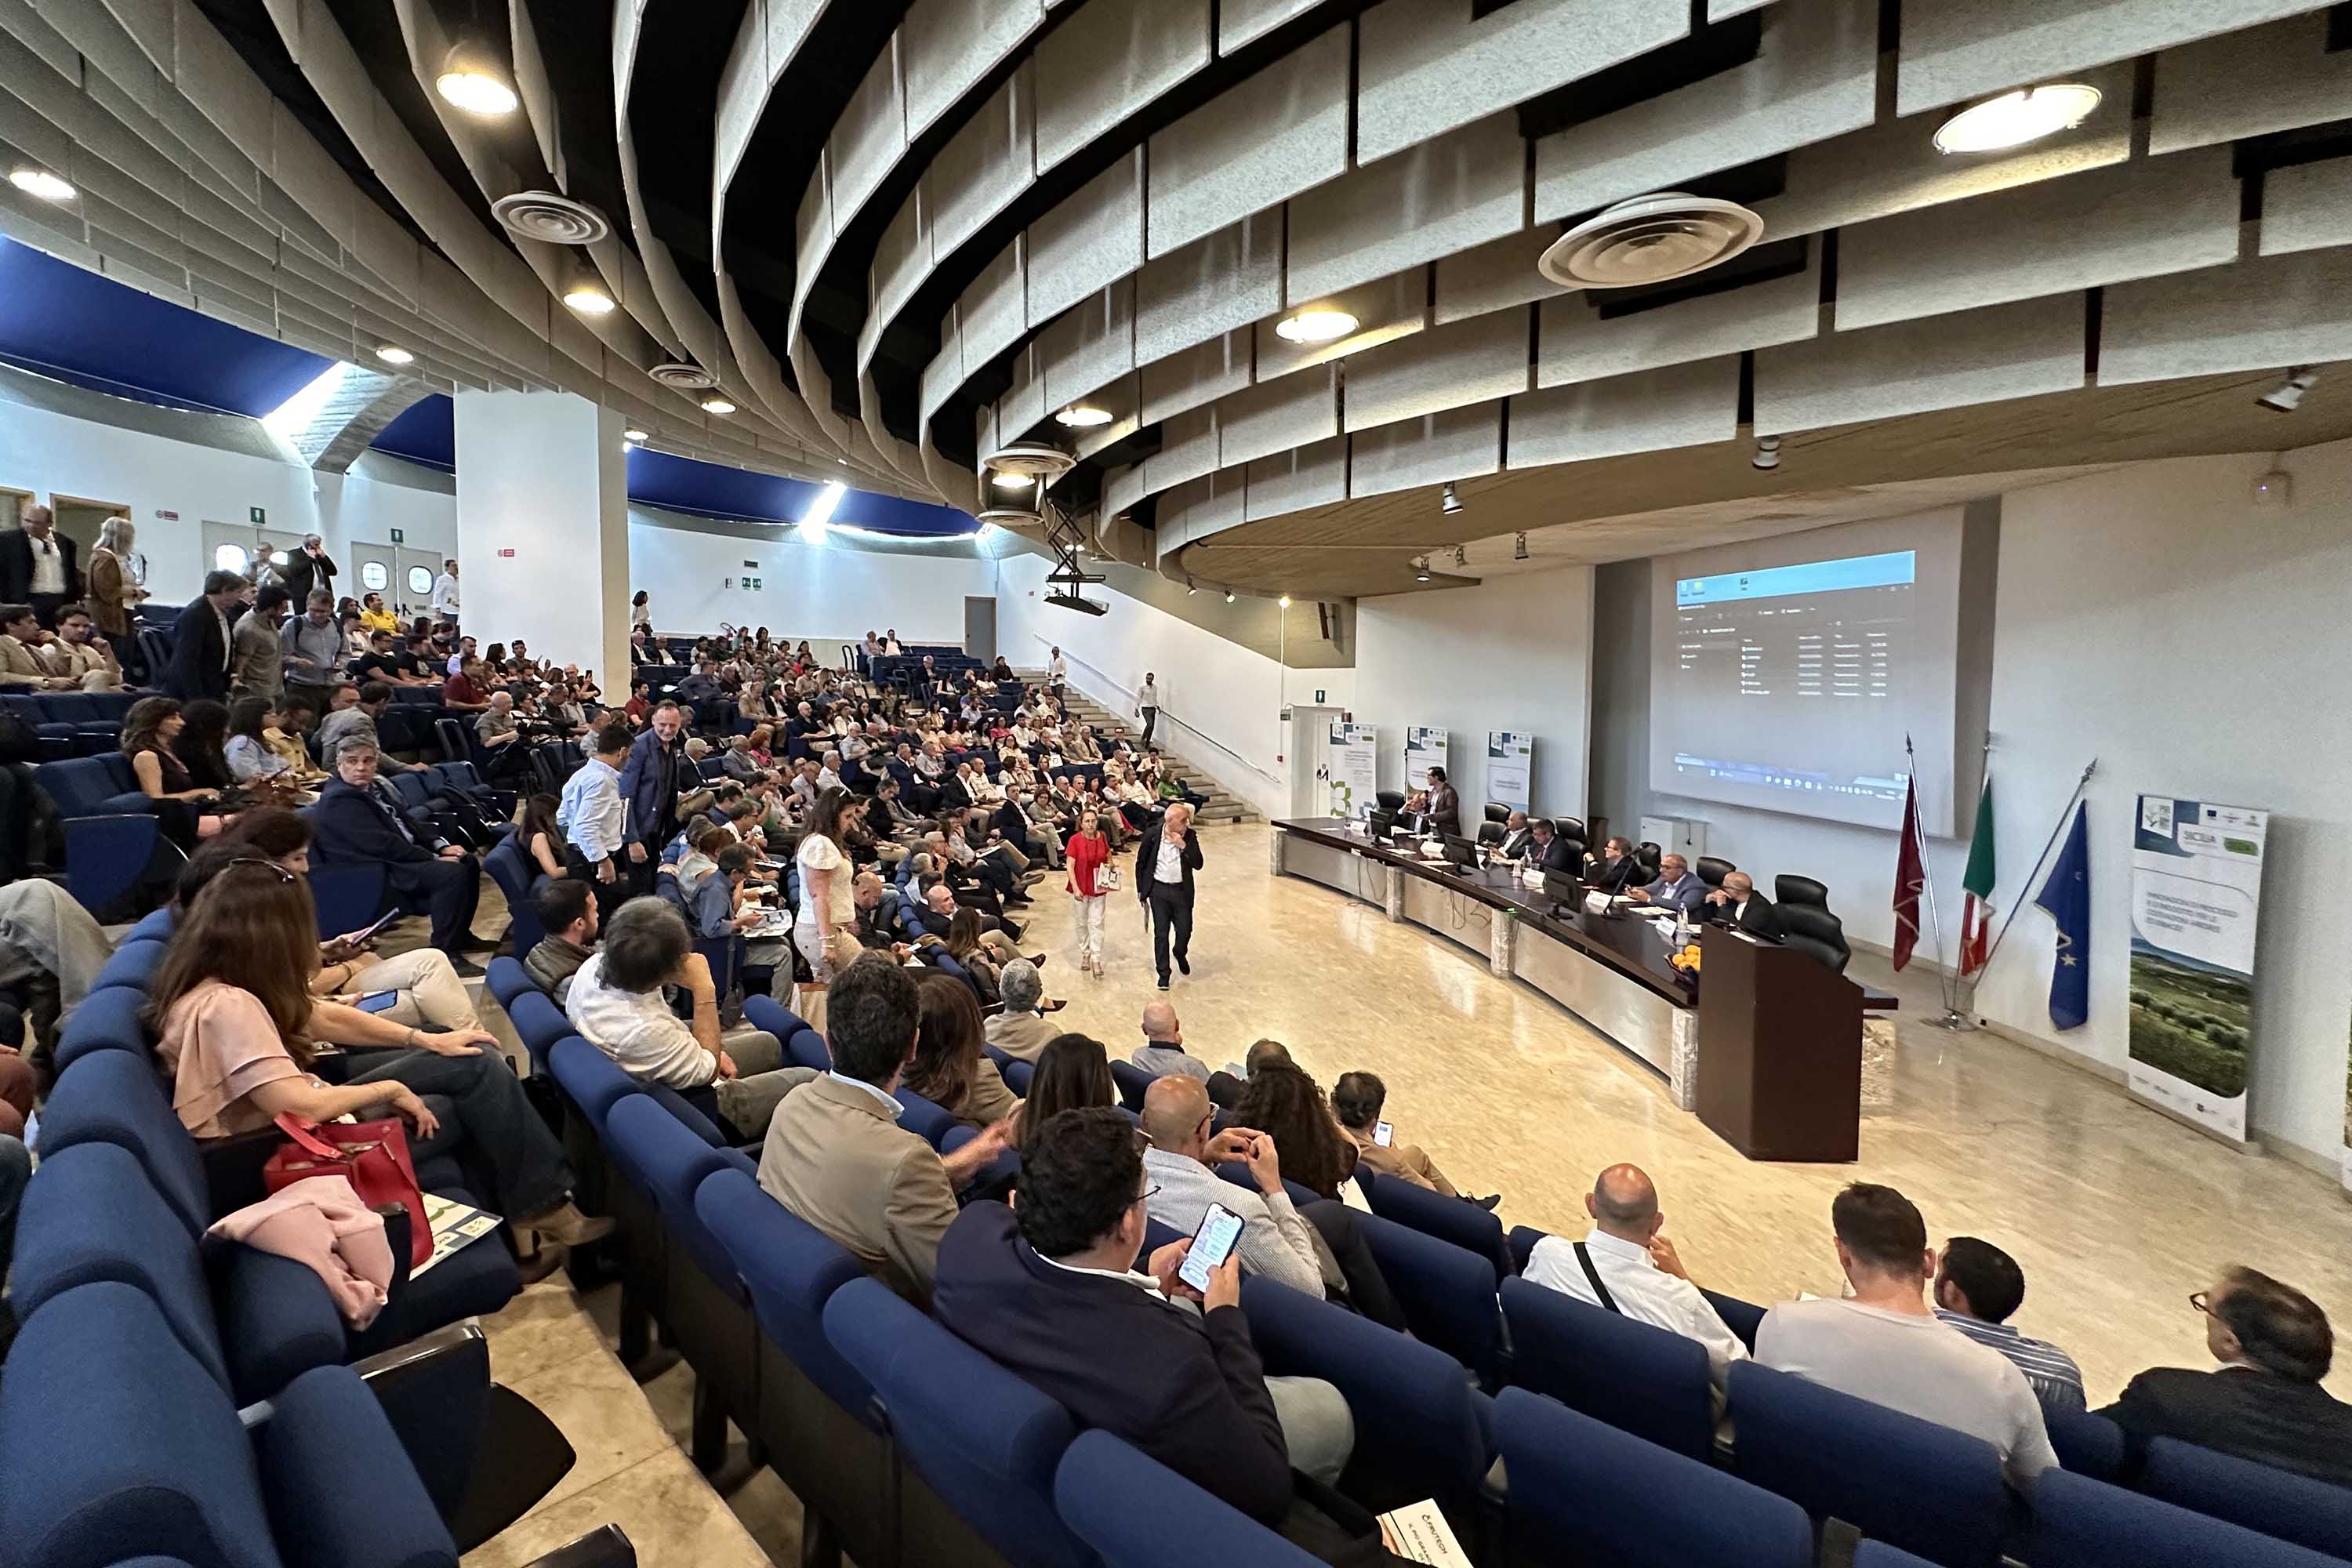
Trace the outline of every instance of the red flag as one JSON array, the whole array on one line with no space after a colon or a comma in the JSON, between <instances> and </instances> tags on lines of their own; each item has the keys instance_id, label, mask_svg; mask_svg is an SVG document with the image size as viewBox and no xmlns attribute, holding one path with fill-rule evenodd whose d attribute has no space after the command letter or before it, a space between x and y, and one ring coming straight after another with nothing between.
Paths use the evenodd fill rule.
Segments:
<instances>
[{"instance_id":1,"label":"red flag","mask_svg":"<svg viewBox=\"0 0 2352 1568\"><path fill-rule=\"evenodd\" d=\"M1899 971L1907 963L1919 932L1919 901L1926 877L1916 814L1916 779L1906 784L1906 801L1895 877L1893 907L1895 922L1892 950L1892 966Z\"/></svg>"}]
</instances>

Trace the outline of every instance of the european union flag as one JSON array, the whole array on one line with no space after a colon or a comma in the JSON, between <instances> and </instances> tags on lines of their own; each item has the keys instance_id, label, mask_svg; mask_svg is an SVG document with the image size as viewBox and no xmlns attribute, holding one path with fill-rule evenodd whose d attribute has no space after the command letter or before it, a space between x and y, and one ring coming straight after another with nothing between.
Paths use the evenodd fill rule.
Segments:
<instances>
[{"instance_id":1,"label":"european union flag","mask_svg":"<svg viewBox=\"0 0 2352 1568\"><path fill-rule=\"evenodd\" d=\"M2057 929L2057 947L2049 995L2049 1013L2054 1026L2063 1030L2084 1025L2087 1016L2091 921L2091 897L2086 822L2087 802L2079 804L2062 851L2034 902L2053 917Z\"/></svg>"}]
</instances>

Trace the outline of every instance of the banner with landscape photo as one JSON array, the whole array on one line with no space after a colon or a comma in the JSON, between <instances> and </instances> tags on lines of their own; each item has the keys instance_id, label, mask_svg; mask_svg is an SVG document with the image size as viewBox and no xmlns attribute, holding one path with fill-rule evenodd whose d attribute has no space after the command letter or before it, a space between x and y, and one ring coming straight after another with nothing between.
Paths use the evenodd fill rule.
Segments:
<instances>
[{"instance_id":1,"label":"banner with landscape photo","mask_svg":"<svg viewBox=\"0 0 2352 1568\"><path fill-rule=\"evenodd\" d=\"M2200 1127L2235 1142L2245 1138L2245 1092L2253 1033L2252 984L2267 820L2265 811L2142 795L2135 824L2129 978L2129 1084L2132 1091Z\"/></svg>"}]
</instances>

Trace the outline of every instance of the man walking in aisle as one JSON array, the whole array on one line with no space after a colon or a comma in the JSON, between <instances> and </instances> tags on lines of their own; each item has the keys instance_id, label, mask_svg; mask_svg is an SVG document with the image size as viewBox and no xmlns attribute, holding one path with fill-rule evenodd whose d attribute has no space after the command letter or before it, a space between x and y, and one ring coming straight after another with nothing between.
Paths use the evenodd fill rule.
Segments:
<instances>
[{"instance_id":1,"label":"man walking in aisle","mask_svg":"<svg viewBox=\"0 0 2352 1568\"><path fill-rule=\"evenodd\" d=\"M1190 975L1189 942L1193 921L1194 875L1203 864L1197 834L1192 831L1192 807L1180 802L1169 807L1158 826L1142 834L1136 864L1139 893L1152 929L1159 990L1169 990L1171 934L1176 968Z\"/></svg>"},{"instance_id":2,"label":"man walking in aisle","mask_svg":"<svg viewBox=\"0 0 2352 1568\"><path fill-rule=\"evenodd\" d=\"M1147 671L1143 683L1137 694L1137 712L1140 727L1140 746L1147 749L1150 746L1160 710L1160 700L1154 672Z\"/></svg>"}]
</instances>

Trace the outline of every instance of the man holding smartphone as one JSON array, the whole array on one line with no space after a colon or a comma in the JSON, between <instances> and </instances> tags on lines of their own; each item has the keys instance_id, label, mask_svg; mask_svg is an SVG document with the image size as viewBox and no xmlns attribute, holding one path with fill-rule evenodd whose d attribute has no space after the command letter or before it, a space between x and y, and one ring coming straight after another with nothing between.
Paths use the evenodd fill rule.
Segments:
<instances>
[{"instance_id":1,"label":"man holding smartphone","mask_svg":"<svg viewBox=\"0 0 2352 1568\"><path fill-rule=\"evenodd\" d=\"M1213 1269L1186 1268L1188 1253L1206 1238L1181 1239L1156 1249L1137 1271L1153 1187L1133 1125L1108 1107L1064 1110L1041 1127L1025 1148L1013 1207L983 1201L966 1207L940 1243L933 1313L952 1331L1065 1405L1082 1425L1108 1430L1228 1503L1319 1552L1359 1543L1368 1521L1328 1488L1352 1451L1353 1424L1340 1392L1323 1380L1265 1376L1240 1302L1240 1257L1231 1250Z\"/></svg>"}]
</instances>

